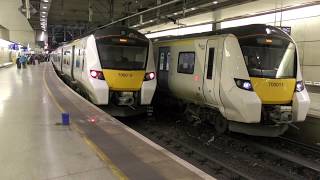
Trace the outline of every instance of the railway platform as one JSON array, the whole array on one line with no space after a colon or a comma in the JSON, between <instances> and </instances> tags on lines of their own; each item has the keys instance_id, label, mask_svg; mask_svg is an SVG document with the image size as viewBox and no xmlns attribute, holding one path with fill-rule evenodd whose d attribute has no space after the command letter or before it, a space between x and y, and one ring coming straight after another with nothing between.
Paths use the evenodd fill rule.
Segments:
<instances>
[{"instance_id":1,"label":"railway platform","mask_svg":"<svg viewBox=\"0 0 320 180\"><path fill-rule=\"evenodd\" d=\"M57 77L50 62L34 66L29 66L25 69L18 69L14 66L0 70L0 137L2 144L0 150L0 179L109 179L154 179L214 179L214 178L154 143L128 127L76 94ZM61 125L61 112L66 112L70 114L70 126Z\"/></svg>"},{"instance_id":2,"label":"railway platform","mask_svg":"<svg viewBox=\"0 0 320 180\"><path fill-rule=\"evenodd\" d=\"M6 63L0 63L0 69L3 68L9 67L14 64L12 62L8 62Z\"/></svg>"}]
</instances>

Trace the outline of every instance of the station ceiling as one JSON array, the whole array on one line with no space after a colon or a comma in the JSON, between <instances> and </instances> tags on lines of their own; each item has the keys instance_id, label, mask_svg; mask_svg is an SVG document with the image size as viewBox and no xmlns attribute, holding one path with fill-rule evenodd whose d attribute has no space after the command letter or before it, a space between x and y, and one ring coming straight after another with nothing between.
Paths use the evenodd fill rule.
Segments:
<instances>
[{"instance_id":1,"label":"station ceiling","mask_svg":"<svg viewBox=\"0 0 320 180\"><path fill-rule=\"evenodd\" d=\"M175 0L29 0L31 5L34 10L30 17L29 22L34 30L42 30L40 23L41 16L46 15L47 18L47 29L49 40L49 44L62 42L70 40L86 32L87 31L109 23L115 20L141 12L172 1L176 1L176 2L153 11L149 11L142 16L136 16L118 24L133 26L139 24L139 29L154 25L160 23L174 21L179 18L186 17L201 13L254 1L256 0L179 0L181 1ZM42 6L48 2L50 8L47 14L41 14L42 11L46 11ZM26 0L22 0L24 5Z\"/></svg>"},{"instance_id":2,"label":"station ceiling","mask_svg":"<svg viewBox=\"0 0 320 180\"><path fill-rule=\"evenodd\" d=\"M31 15L29 22L34 30L39 31L43 30L40 24L44 16L46 20L46 24L45 28L48 33L48 37L49 45L55 45L61 42L71 40L92 29L108 24L117 20L147 10L151 10L141 16L135 16L127 20L119 22L118 25L124 25L136 28L137 29L147 29L152 26L172 22L178 26L181 21L175 21L181 19L188 19L187 17L193 17L199 14L205 14L207 12L215 12L223 14L224 9L234 6L244 6L248 3L255 1L257 5L265 6L269 4L274 4L279 2L267 0L21 0L24 5L28 1L30 1ZM282 4L307 2L313 0L279 0ZM250 8L246 6L245 11L238 11L243 13L248 12ZM155 7L170 3L171 4L157 9ZM48 7L48 9L44 9L44 5ZM234 12L229 13L227 14L233 14Z\"/></svg>"}]
</instances>

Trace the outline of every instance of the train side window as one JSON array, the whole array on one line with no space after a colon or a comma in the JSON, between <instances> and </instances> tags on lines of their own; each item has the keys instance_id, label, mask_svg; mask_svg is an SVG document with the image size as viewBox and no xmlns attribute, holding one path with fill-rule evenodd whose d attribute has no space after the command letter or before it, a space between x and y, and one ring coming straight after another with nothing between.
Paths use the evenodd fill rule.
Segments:
<instances>
[{"instance_id":1,"label":"train side window","mask_svg":"<svg viewBox=\"0 0 320 180\"><path fill-rule=\"evenodd\" d=\"M84 67L85 55L85 50L83 48L82 53L82 73L84 71Z\"/></svg>"},{"instance_id":2,"label":"train side window","mask_svg":"<svg viewBox=\"0 0 320 180\"><path fill-rule=\"evenodd\" d=\"M209 48L209 54L207 73L207 79L212 79L213 69L214 60L215 48Z\"/></svg>"},{"instance_id":3,"label":"train side window","mask_svg":"<svg viewBox=\"0 0 320 180\"><path fill-rule=\"evenodd\" d=\"M178 67L177 69L178 73L191 74L195 73L194 72L195 60L195 52L180 52L179 54L178 63Z\"/></svg>"}]
</instances>

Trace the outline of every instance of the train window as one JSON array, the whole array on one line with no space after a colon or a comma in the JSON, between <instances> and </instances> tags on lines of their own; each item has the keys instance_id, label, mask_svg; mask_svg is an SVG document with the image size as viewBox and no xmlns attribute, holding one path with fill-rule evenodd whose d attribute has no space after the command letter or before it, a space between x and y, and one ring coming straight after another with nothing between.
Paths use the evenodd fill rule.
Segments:
<instances>
[{"instance_id":1,"label":"train window","mask_svg":"<svg viewBox=\"0 0 320 180\"><path fill-rule=\"evenodd\" d=\"M178 66L178 73L191 74L193 74L194 70L195 60L195 53L193 52L181 52L179 53Z\"/></svg>"},{"instance_id":2,"label":"train window","mask_svg":"<svg viewBox=\"0 0 320 180\"><path fill-rule=\"evenodd\" d=\"M213 69L214 56L215 52L215 48L209 48L208 64L207 71L207 79L212 79Z\"/></svg>"}]
</instances>

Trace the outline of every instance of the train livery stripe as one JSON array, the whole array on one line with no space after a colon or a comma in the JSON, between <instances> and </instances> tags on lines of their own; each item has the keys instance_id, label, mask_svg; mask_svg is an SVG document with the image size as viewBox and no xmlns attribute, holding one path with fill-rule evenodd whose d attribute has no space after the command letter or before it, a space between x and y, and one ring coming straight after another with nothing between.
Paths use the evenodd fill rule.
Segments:
<instances>
[{"instance_id":1,"label":"train livery stripe","mask_svg":"<svg viewBox=\"0 0 320 180\"><path fill-rule=\"evenodd\" d=\"M189 46L193 45L195 39L189 39L187 40L176 40L164 42L160 42L159 45L160 46Z\"/></svg>"},{"instance_id":2,"label":"train livery stripe","mask_svg":"<svg viewBox=\"0 0 320 180\"><path fill-rule=\"evenodd\" d=\"M137 71L131 70L119 70L103 69L103 73L108 85L109 86L111 90L118 91L137 91L141 88L145 74L145 70L135 70Z\"/></svg>"},{"instance_id":3,"label":"train livery stripe","mask_svg":"<svg viewBox=\"0 0 320 180\"><path fill-rule=\"evenodd\" d=\"M263 104L287 104L291 102L292 100L293 94L295 89L296 79L274 79L262 78L250 77L253 87L254 91L255 91L261 100Z\"/></svg>"}]
</instances>

